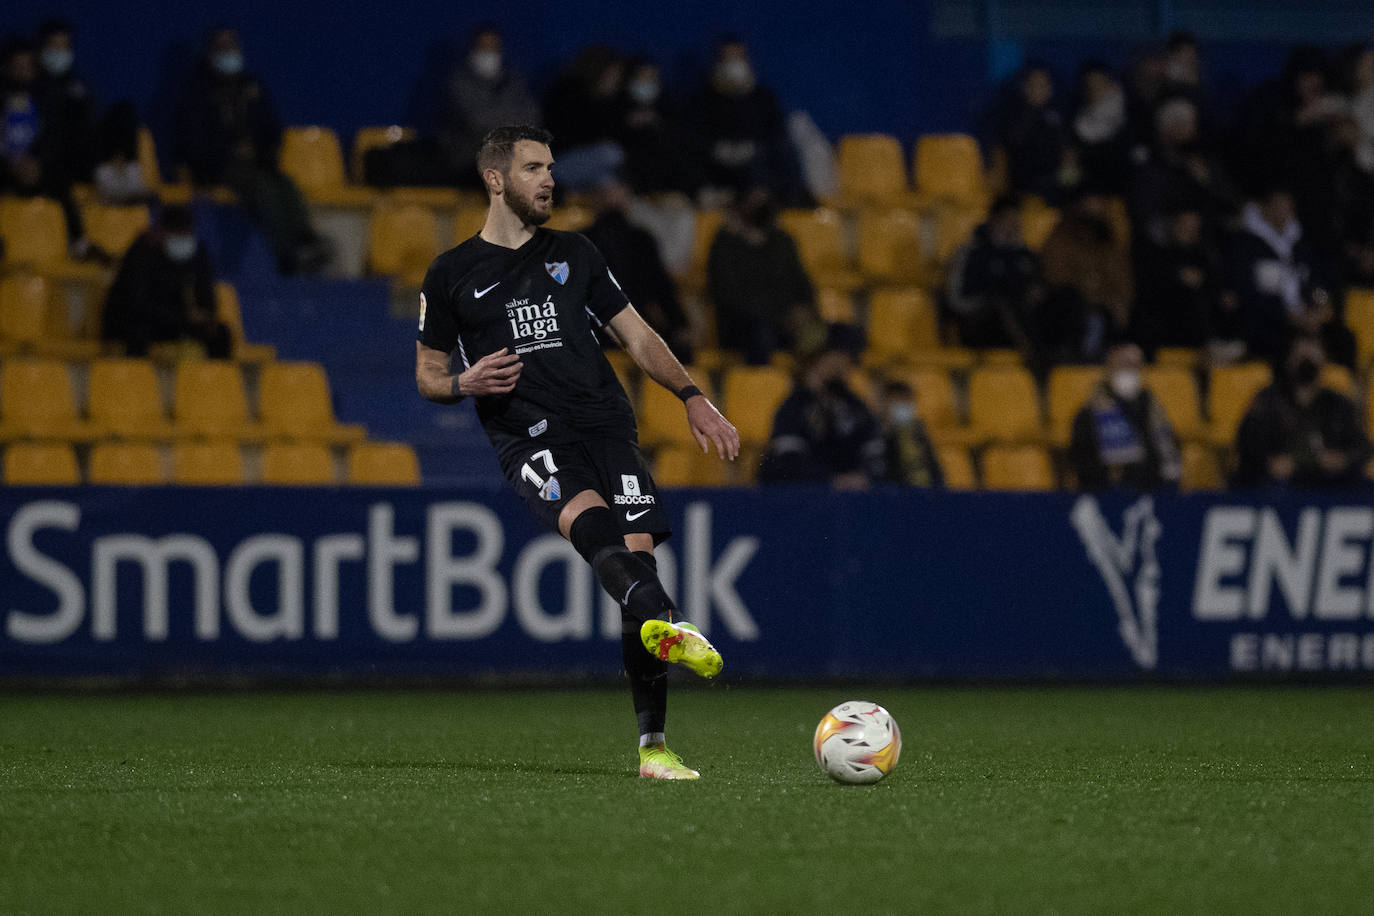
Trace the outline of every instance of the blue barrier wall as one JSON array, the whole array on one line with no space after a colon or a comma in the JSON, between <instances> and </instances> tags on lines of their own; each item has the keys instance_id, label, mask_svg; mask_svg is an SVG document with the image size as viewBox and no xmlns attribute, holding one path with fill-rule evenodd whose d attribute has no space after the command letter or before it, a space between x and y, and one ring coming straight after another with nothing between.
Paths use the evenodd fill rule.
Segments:
<instances>
[{"instance_id":1,"label":"blue barrier wall","mask_svg":"<svg viewBox=\"0 0 1374 916\"><path fill-rule=\"evenodd\" d=\"M1225 496L1094 497L900 492L845 494L801 489L770 491L683 491L669 495L676 535L660 553L665 585L726 656L726 678L870 677L1119 680L1322 674L1364 679L1374 677L1374 510L1366 494L1329 500L1282 497L1263 502ZM568 544L538 528L512 494L504 491L89 489L0 491L0 677L68 676L401 675L612 677L619 668L618 611Z\"/></svg>"}]
</instances>

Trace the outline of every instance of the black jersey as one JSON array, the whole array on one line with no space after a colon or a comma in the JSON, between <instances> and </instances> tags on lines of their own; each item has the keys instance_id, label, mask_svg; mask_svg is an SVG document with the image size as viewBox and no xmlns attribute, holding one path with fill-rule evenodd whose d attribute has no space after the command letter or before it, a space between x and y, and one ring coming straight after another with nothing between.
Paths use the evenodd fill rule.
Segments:
<instances>
[{"instance_id":1,"label":"black jersey","mask_svg":"<svg viewBox=\"0 0 1374 916\"><path fill-rule=\"evenodd\" d=\"M595 246L581 234L538 228L532 238L516 250L493 244L476 236L434 259L422 286L419 341L428 347L457 355L465 368L487 355L509 347L524 363L516 386L509 395L476 397L477 415L499 452L504 452L514 438L562 443L598 436L636 441L635 419L628 399L593 332L630 304Z\"/></svg>"}]
</instances>

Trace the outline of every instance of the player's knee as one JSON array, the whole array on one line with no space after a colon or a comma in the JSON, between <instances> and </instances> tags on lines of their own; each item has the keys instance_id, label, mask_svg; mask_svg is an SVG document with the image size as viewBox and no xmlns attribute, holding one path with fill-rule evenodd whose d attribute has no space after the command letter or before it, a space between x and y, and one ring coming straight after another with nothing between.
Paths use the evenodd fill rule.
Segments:
<instances>
[{"instance_id":1,"label":"player's knee","mask_svg":"<svg viewBox=\"0 0 1374 916\"><path fill-rule=\"evenodd\" d=\"M598 555L605 551L617 549L629 552L624 543L624 539L614 515L607 506L593 506L581 512L569 527L569 540L577 551L587 562L595 567Z\"/></svg>"}]
</instances>

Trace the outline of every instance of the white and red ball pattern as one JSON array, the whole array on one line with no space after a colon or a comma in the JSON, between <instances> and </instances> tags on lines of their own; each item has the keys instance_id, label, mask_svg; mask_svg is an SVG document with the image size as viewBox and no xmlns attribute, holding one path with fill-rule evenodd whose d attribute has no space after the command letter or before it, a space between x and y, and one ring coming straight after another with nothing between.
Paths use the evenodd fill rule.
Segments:
<instances>
[{"instance_id":1,"label":"white and red ball pattern","mask_svg":"<svg viewBox=\"0 0 1374 916\"><path fill-rule=\"evenodd\" d=\"M882 706L870 702L854 700L843 703L830 710L819 723L814 735L813 748L817 762L823 771L839 782L850 784L871 784L880 780L896 766L901 752L901 735L895 720Z\"/></svg>"}]
</instances>

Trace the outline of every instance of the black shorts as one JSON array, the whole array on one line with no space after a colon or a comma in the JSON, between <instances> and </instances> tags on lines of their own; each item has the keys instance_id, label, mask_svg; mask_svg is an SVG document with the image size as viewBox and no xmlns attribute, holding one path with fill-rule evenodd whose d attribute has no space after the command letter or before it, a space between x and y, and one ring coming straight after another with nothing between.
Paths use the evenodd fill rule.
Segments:
<instances>
[{"instance_id":1,"label":"black shorts","mask_svg":"<svg viewBox=\"0 0 1374 916\"><path fill-rule=\"evenodd\" d=\"M550 445L524 441L521 448L499 448L503 472L530 509L554 531L558 531L558 518L563 508L572 497L585 490L596 491L612 510L623 533L647 533L653 535L655 546L667 539L672 532L648 466L637 446L632 442L607 439L590 439L571 443Z\"/></svg>"}]
</instances>

